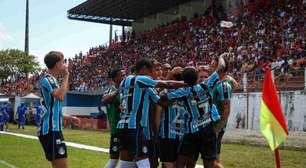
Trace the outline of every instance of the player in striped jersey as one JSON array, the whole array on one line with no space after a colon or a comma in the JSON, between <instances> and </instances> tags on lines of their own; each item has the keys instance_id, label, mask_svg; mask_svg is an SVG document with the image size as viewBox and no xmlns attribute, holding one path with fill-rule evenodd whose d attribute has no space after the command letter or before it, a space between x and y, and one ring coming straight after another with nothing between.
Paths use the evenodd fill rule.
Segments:
<instances>
[{"instance_id":1,"label":"player in striped jersey","mask_svg":"<svg viewBox=\"0 0 306 168\"><path fill-rule=\"evenodd\" d=\"M136 64L136 76L131 75L124 79L121 83L119 89L120 98L121 106L121 111L120 120L117 127L119 129L120 147L120 167L133 167L132 161L135 160L138 167L151 167L148 159L148 145L143 131L149 126L149 110L151 102L158 103L162 103L162 101L154 88L156 87L169 88L178 88L186 85L182 82L172 81L164 81L154 80L150 77L154 77L153 70L153 61L146 59L140 59Z\"/></svg>"},{"instance_id":2,"label":"player in striped jersey","mask_svg":"<svg viewBox=\"0 0 306 168\"><path fill-rule=\"evenodd\" d=\"M187 121L184 120L189 117L186 117L183 115L188 115L185 105L183 101L177 100L167 106L163 107L163 111L161 114L159 138L159 155L161 163L164 168L172 168L176 167L177 153L178 146L181 139L185 131ZM181 82L181 75L182 67L176 67L171 71L177 71L177 73L172 76L167 75L169 79L173 79ZM174 89L167 89L169 90L164 89L161 95L174 91Z\"/></svg>"},{"instance_id":3,"label":"player in striped jersey","mask_svg":"<svg viewBox=\"0 0 306 168\"><path fill-rule=\"evenodd\" d=\"M47 160L52 163L52 167L57 168L64 168L68 167L67 160L67 151L66 147L62 133L62 102L68 90L68 82L69 72L67 67L64 62L64 57L62 53L55 51L51 51L45 56L44 61L48 69L48 73L39 81L39 86L43 100L44 111L42 115L41 121L38 132L38 136L41 144L44 150ZM63 80L60 86L56 78L62 75L63 76Z\"/></svg>"},{"instance_id":4,"label":"player in striped jersey","mask_svg":"<svg viewBox=\"0 0 306 168\"><path fill-rule=\"evenodd\" d=\"M153 168L157 168L159 164L158 158L159 150L159 145L158 141L160 122L160 118L162 107L152 101L150 102L149 115L149 126L144 128L144 134L148 143L148 151L149 151L148 155L150 163L150 167ZM162 77L162 64L156 60L154 58L153 63L154 65L153 70L153 74L152 78L155 80L160 80ZM159 88L153 88L155 89L157 93L159 93L161 89Z\"/></svg>"}]
</instances>

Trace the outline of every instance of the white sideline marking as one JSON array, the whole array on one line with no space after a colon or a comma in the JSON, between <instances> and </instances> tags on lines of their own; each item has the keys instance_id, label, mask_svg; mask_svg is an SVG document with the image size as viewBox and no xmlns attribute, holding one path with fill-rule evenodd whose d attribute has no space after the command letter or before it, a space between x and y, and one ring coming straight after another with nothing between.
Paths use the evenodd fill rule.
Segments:
<instances>
[{"instance_id":1,"label":"white sideline marking","mask_svg":"<svg viewBox=\"0 0 306 168\"><path fill-rule=\"evenodd\" d=\"M92 146L86 145L70 142L65 142L67 146L73 147L75 148L84 149L88 150L101 152L108 153L109 151L109 149L103 148ZM34 139L38 140L38 137L30 135L21 134L17 133L7 132L0 131L0 134L13 135L19 137L30 139Z\"/></svg>"},{"instance_id":2,"label":"white sideline marking","mask_svg":"<svg viewBox=\"0 0 306 168\"><path fill-rule=\"evenodd\" d=\"M0 159L0 163L7 166L7 167L12 168L17 168L17 167L11 164L6 162L7 161L1 160Z\"/></svg>"},{"instance_id":3,"label":"white sideline marking","mask_svg":"<svg viewBox=\"0 0 306 168\"><path fill-rule=\"evenodd\" d=\"M110 152L109 151L109 149L105 148L98 147L86 145L76 143L72 142L65 142L67 146L73 147L75 148L88 150L101 152L106 153ZM21 134L17 133L7 132L0 131L0 134L13 135L19 137L31 139L35 139L38 140L38 137L30 135ZM196 167L194 168L202 168L204 167L200 165L196 165ZM15 167L10 167L13 168L17 168Z\"/></svg>"}]
</instances>

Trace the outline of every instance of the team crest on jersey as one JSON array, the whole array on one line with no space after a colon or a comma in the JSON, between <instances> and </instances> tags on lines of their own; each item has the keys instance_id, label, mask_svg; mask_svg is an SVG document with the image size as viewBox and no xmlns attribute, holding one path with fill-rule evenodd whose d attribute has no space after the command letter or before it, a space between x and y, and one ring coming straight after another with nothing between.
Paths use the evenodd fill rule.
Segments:
<instances>
[{"instance_id":1,"label":"team crest on jersey","mask_svg":"<svg viewBox=\"0 0 306 168\"><path fill-rule=\"evenodd\" d=\"M56 139L56 144L61 144L61 140L60 139Z\"/></svg>"},{"instance_id":2,"label":"team crest on jersey","mask_svg":"<svg viewBox=\"0 0 306 168\"><path fill-rule=\"evenodd\" d=\"M51 77L47 77L50 82L52 85L56 83L55 82L53 78Z\"/></svg>"},{"instance_id":3,"label":"team crest on jersey","mask_svg":"<svg viewBox=\"0 0 306 168\"><path fill-rule=\"evenodd\" d=\"M142 151L142 152L146 154L148 151L148 150L147 146L143 146Z\"/></svg>"},{"instance_id":4,"label":"team crest on jersey","mask_svg":"<svg viewBox=\"0 0 306 168\"><path fill-rule=\"evenodd\" d=\"M117 146L113 146L112 149L115 153L116 152L118 151L118 147Z\"/></svg>"},{"instance_id":5,"label":"team crest on jersey","mask_svg":"<svg viewBox=\"0 0 306 168\"><path fill-rule=\"evenodd\" d=\"M65 154L65 150L64 147L60 147L58 151L58 154L63 155Z\"/></svg>"}]
</instances>

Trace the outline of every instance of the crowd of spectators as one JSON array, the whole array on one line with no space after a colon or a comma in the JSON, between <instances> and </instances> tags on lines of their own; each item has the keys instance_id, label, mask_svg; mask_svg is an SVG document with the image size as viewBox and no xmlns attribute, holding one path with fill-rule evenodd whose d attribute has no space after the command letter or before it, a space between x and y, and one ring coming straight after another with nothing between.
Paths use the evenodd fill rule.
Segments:
<instances>
[{"instance_id":1,"label":"crowd of spectators","mask_svg":"<svg viewBox=\"0 0 306 168\"><path fill-rule=\"evenodd\" d=\"M74 88L83 87L89 88L94 87L100 87L96 82L102 83L107 81L107 73L111 68L120 66L127 69L134 64L136 60L142 57L154 58L163 63L168 63L172 65L186 65L190 63L199 65L204 64L209 64L210 60L224 52L230 52L231 56L227 59L230 65L230 71L236 78L240 79L243 73L250 73L258 78L263 74L262 66L268 62L272 63L272 68L281 72L287 72L305 67L305 61L300 61L305 55L305 5L302 1L294 0L289 2L283 1L266 1L263 3L252 4L240 9L240 12L227 18L235 25L231 28L224 28L220 27L220 19L224 19L224 13L219 14L208 11L202 17L198 17L191 20L183 20L159 27L151 31L140 34L137 34L135 38L123 43L119 47L107 49L105 48L92 55L78 59L72 60L72 75L79 79L73 82Z\"/></svg>"},{"instance_id":2,"label":"crowd of spectators","mask_svg":"<svg viewBox=\"0 0 306 168\"><path fill-rule=\"evenodd\" d=\"M31 92L37 92L36 85L42 75L38 74L39 73L35 74L30 77L22 76L5 80L1 80L0 83L0 93L8 95L13 95L24 96Z\"/></svg>"},{"instance_id":3,"label":"crowd of spectators","mask_svg":"<svg viewBox=\"0 0 306 168\"><path fill-rule=\"evenodd\" d=\"M139 58L144 57L154 58L162 63L168 63L172 65L192 65L196 66L209 64L211 60L224 52L229 52L230 56L226 58L229 63L230 74L241 81L243 73L248 73L256 79L262 77L263 71L263 67L267 62L272 63L272 68L279 72L287 72L298 71L305 68L306 45L305 40L306 34L305 29L306 25L305 18L305 2L300 0L282 1L270 0L272 1L258 1L254 3L243 6L234 14L226 16L222 9L223 8L211 6L201 17L197 13L194 18L189 20L185 18L157 28L153 30L135 35L127 41L108 48L100 46L95 48L91 48L88 53L84 55L81 53L74 58L68 60L70 71L70 89L83 91L99 89L107 84L108 71L115 67L122 67L128 70ZM233 23L232 28L225 28L220 26L220 20L227 20Z\"/></svg>"}]
</instances>

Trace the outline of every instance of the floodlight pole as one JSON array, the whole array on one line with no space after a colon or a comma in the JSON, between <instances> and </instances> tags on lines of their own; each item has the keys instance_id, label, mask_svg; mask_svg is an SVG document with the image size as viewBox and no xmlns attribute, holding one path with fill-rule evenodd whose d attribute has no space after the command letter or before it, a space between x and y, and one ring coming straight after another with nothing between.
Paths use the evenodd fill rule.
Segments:
<instances>
[{"instance_id":1,"label":"floodlight pole","mask_svg":"<svg viewBox=\"0 0 306 168\"><path fill-rule=\"evenodd\" d=\"M125 30L125 26L122 26L122 41L125 42L127 37L126 38Z\"/></svg>"},{"instance_id":2,"label":"floodlight pole","mask_svg":"<svg viewBox=\"0 0 306 168\"><path fill-rule=\"evenodd\" d=\"M26 0L26 16L25 20L26 18L25 27L25 51L24 49L25 53L27 53L28 55L29 51L29 0Z\"/></svg>"},{"instance_id":3,"label":"floodlight pole","mask_svg":"<svg viewBox=\"0 0 306 168\"><path fill-rule=\"evenodd\" d=\"M111 47L112 43L112 18L110 18L110 25L109 38L109 47Z\"/></svg>"}]
</instances>

